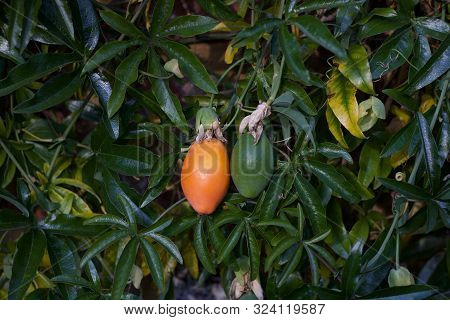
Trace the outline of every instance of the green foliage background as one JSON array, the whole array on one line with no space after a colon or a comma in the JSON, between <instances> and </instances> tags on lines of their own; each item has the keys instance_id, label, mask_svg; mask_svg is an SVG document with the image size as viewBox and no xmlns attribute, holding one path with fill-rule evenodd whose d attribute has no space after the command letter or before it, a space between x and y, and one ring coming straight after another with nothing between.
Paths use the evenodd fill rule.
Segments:
<instances>
[{"instance_id":1,"label":"green foliage background","mask_svg":"<svg viewBox=\"0 0 450 320\"><path fill-rule=\"evenodd\" d=\"M186 268L200 286L218 275L229 298L304 299L419 299L448 297L450 287L449 216L450 185L448 180L449 110L450 28L446 21L449 8L445 1L285 0L196 0L197 15L176 15L171 11L181 3L173 0L133 1L123 4L112 1L0 0L0 178L0 299L106 299L172 298L174 268ZM227 197L212 216L197 216L191 209L179 189L179 166L195 135L193 128L195 112L201 107L216 107L231 149L237 137L236 124L257 106L259 101L267 101L273 110L264 127L277 155L276 170L268 186L257 199L245 199L231 186ZM226 42L225 60L230 66L223 71L206 69L188 44ZM196 87L188 97L177 89L185 83Z\"/></svg>"}]
</instances>

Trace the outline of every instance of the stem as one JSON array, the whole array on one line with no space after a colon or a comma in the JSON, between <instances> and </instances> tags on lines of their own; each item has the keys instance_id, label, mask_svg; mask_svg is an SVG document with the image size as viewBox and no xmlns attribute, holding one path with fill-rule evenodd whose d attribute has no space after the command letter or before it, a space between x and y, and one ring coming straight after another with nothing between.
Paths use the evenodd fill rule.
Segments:
<instances>
[{"instance_id":1,"label":"stem","mask_svg":"<svg viewBox=\"0 0 450 320\"><path fill-rule=\"evenodd\" d=\"M432 131L435 125L441 109L446 93L449 81L450 80L445 80L442 91L432 119L430 126L430 130ZM421 149L415 161L412 172L408 179L408 183L413 184L422 159L424 154L423 150Z\"/></svg>"},{"instance_id":2,"label":"stem","mask_svg":"<svg viewBox=\"0 0 450 320\"><path fill-rule=\"evenodd\" d=\"M130 22L133 24L139 18L143 11L148 1L149 0L143 0L140 5L140 6L137 11L132 18ZM122 39L126 36L123 34L122 33L118 39L119 41L124 40Z\"/></svg>"},{"instance_id":3,"label":"stem","mask_svg":"<svg viewBox=\"0 0 450 320\"><path fill-rule=\"evenodd\" d=\"M33 182L29 176L25 171L12 153L3 141L4 140L0 139L0 146L3 148L10 159L15 165L24 178L30 185L34 187L34 183Z\"/></svg>"},{"instance_id":4,"label":"stem","mask_svg":"<svg viewBox=\"0 0 450 320\"><path fill-rule=\"evenodd\" d=\"M400 246L400 236L398 232L398 228L396 228L396 261L396 269L399 269L399 262Z\"/></svg>"},{"instance_id":5,"label":"stem","mask_svg":"<svg viewBox=\"0 0 450 320\"><path fill-rule=\"evenodd\" d=\"M78 118L81 114L87 104L94 93L95 92L91 91L84 100L83 103L79 109L74 112L73 111L72 117L69 123L62 136L59 140L59 144L53 156L49 169L47 173L47 178L50 178L57 160L62 148L62 142L64 142L69 134L72 128L75 124Z\"/></svg>"},{"instance_id":6,"label":"stem","mask_svg":"<svg viewBox=\"0 0 450 320\"><path fill-rule=\"evenodd\" d=\"M241 107L242 102L248 92L250 88L253 83L257 73L257 71L260 67L264 56L266 51L267 50L271 40L271 36L267 41L258 59L257 63L247 84L243 92L239 98L235 103L235 106L237 106L236 111L231 120L222 128L222 132L224 132L234 121L238 114Z\"/></svg>"},{"instance_id":7,"label":"stem","mask_svg":"<svg viewBox=\"0 0 450 320\"><path fill-rule=\"evenodd\" d=\"M391 225L387 235L379 249L376 254L368 263L367 267L369 267L373 265L378 259L381 255L385 248L388 242L391 237L395 227L396 227L400 214L401 213L396 210L395 209L394 219Z\"/></svg>"},{"instance_id":8,"label":"stem","mask_svg":"<svg viewBox=\"0 0 450 320\"><path fill-rule=\"evenodd\" d=\"M154 223L155 223L161 219L163 217L169 212L176 207L185 201L186 201L186 197L181 198L181 199L174 203L161 213L161 215L156 219Z\"/></svg>"},{"instance_id":9,"label":"stem","mask_svg":"<svg viewBox=\"0 0 450 320\"><path fill-rule=\"evenodd\" d=\"M228 67L220 77L216 83L217 88L219 85L231 70L233 69L239 64L244 61L245 61L245 58L242 58L236 61ZM209 105L211 108L215 95L216 94L211 94L211 96Z\"/></svg>"}]
</instances>

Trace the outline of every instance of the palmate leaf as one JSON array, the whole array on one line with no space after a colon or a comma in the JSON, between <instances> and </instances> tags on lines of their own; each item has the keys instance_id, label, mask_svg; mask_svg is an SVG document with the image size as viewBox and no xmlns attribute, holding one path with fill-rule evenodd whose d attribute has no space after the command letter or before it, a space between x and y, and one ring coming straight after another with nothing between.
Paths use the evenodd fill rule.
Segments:
<instances>
[{"instance_id":1,"label":"palmate leaf","mask_svg":"<svg viewBox=\"0 0 450 320\"><path fill-rule=\"evenodd\" d=\"M356 89L351 82L346 79L338 70L334 70L327 84L327 93L328 97L327 102L336 117L347 130L354 136L358 138L365 138L358 124L359 116L359 110L356 98Z\"/></svg>"}]
</instances>

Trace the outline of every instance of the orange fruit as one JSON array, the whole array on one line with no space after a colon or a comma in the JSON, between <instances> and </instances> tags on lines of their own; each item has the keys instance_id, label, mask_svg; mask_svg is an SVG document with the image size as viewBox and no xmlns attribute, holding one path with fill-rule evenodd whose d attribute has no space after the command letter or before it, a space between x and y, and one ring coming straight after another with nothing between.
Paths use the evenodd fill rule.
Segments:
<instances>
[{"instance_id":1,"label":"orange fruit","mask_svg":"<svg viewBox=\"0 0 450 320\"><path fill-rule=\"evenodd\" d=\"M227 192L230 180L229 165L229 161L225 145L220 141L216 139L212 139L209 141L205 140L201 142L196 142L191 145L182 166L181 179L181 183L182 189L188 201L197 213L202 214L209 214L213 213L225 196Z\"/></svg>"}]
</instances>

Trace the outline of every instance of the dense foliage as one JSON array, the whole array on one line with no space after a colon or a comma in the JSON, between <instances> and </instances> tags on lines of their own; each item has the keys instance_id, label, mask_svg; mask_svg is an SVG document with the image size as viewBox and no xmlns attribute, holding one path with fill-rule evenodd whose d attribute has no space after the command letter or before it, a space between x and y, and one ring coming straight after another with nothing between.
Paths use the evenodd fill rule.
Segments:
<instances>
[{"instance_id":1,"label":"dense foliage","mask_svg":"<svg viewBox=\"0 0 450 320\"><path fill-rule=\"evenodd\" d=\"M0 188L0 298L25 299L173 298L173 274L185 268L200 286L219 279L229 298L303 299L388 298L444 298L450 291L449 213L450 189L447 161L449 150L449 104L450 28L446 21L449 6L445 1L293 0L196 0L90 1L13 0L0 2ZM197 215L181 193L179 173L182 161L195 137L195 116L200 107L213 107L219 117L230 157L237 139L239 122L265 101L271 112L264 120L264 143L274 146L275 170L263 191L241 184L254 199L244 198L232 183L223 202L212 215ZM189 46L203 44L206 51L223 50L222 61L200 60Z\"/></svg>"}]
</instances>

